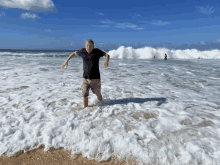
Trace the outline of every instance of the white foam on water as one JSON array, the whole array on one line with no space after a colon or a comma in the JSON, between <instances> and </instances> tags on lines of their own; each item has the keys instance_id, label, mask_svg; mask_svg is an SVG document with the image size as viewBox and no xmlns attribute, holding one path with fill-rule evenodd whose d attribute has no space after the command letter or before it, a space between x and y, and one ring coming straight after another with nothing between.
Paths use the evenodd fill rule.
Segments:
<instances>
[{"instance_id":1,"label":"white foam on water","mask_svg":"<svg viewBox=\"0 0 220 165\"><path fill-rule=\"evenodd\" d=\"M220 92L219 77L220 69L219 60L194 59L190 60L169 60L169 52L167 61L161 60L149 60L145 59L158 53L153 49L125 49L119 49L108 53L115 58L110 58L109 68L103 68L104 58L100 59L100 68L103 100L105 104L80 110L77 108L82 105L81 89L83 68L82 59L78 58L71 59L67 69L60 67L67 58L27 58L2 56L0 63L0 148L0 155L6 154L11 156L18 151L38 148L41 144L45 144L45 152L51 147L57 148L62 146L73 154L81 153L85 157L97 160L108 160L112 155L120 159L133 159L141 163L162 164L203 164L210 165L219 164L220 160ZM90 90L89 105L96 101L96 97ZM127 50L128 54L129 59L124 58ZM199 54L198 56L205 58L205 54ZM149 50L148 54L140 50ZM130 60L135 58L143 58L140 60Z\"/></svg>"}]
</instances>

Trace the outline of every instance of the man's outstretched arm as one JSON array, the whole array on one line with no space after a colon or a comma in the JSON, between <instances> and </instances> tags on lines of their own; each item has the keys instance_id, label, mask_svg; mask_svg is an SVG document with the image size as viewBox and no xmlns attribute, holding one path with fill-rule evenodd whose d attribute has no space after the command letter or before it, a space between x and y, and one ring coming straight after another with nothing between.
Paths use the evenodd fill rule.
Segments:
<instances>
[{"instance_id":1,"label":"man's outstretched arm","mask_svg":"<svg viewBox=\"0 0 220 165\"><path fill-rule=\"evenodd\" d=\"M77 55L76 52L74 52L67 58L66 62L67 62L72 58Z\"/></svg>"},{"instance_id":2,"label":"man's outstretched arm","mask_svg":"<svg viewBox=\"0 0 220 165\"><path fill-rule=\"evenodd\" d=\"M104 62L103 66L105 67L108 67L108 64L110 57L107 53L103 56L106 58L105 64Z\"/></svg>"},{"instance_id":3,"label":"man's outstretched arm","mask_svg":"<svg viewBox=\"0 0 220 165\"><path fill-rule=\"evenodd\" d=\"M66 65L67 68L68 64L68 61L76 55L77 55L76 52L75 52L71 54L64 63L63 65L62 63L62 67L63 69Z\"/></svg>"}]
</instances>

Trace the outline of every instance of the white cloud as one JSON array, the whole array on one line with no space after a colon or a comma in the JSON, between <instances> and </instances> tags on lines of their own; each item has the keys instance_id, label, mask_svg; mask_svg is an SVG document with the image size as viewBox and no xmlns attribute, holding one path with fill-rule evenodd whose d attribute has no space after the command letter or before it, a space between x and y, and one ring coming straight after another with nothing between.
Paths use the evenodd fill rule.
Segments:
<instances>
[{"instance_id":1,"label":"white cloud","mask_svg":"<svg viewBox=\"0 0 220 165\"><path fill-rule=\"evenodd\" d=\"M100 13L96 12L96 14L104 16L104 13Z\"/></svg>"},{"instance_id":2,"label":"white cloud","mask_svg":"<svg viewBox=\"0 0 220 165\"><path fill-rule=\"evenodd\" d=\"M34 19L38 19L39 18L36 14L26 13L22 13L21 16L22 19L29 19L27 18Z\"/></svg>"},{"instance_id":3,"label":"white cloud","mask_svg":"<svg viewBox=\"0 0 220 165\"><path fill-rule=\"evenodd\" d=\"M150 23L147 21L139 21L137 22L146 23Z\"/></svg>"},{"instance_id":4,"label":"white cloud","mask_svg":"<svg viewBox=\"0 0 220 165\"><path fill-rule=\"evenodd\" d=\"M152 24L148 21L137 21L146 25L150 25Z\"/></svg>"},{"instance_id":5,"label":"white cloud","mask_svg":"<svg viewBox=\"0 0 220 165\"><path fill-rule=\"evenodd\" d=\"M120 28L132 27L136 27L137 26L130 23L117 23L115 27Z\"/></svg>"},{"instance_id":6,"label":"white cloud","mask_svg":"<svg viewBox=\"0 0 220 165\"><path fill-rule=\"evenodd\" d=\"M19 8L29 10L33 7L44 8L53 8L54 6L54 4L52 0L0 0L0 5L7 7L14 8Z\"/></svg>"},{"instance_id":7,"label":"white cloud","mask_svg":"<svg viewBox=\"0 0 220 165\"><path fill-rule=\"evenodd\" d=\"M200 41L200 44L205 45L207 44L203 41Z\"/></svg>"},{"instance_id":8,"label":"white cloud","mask_svg":"<svg viewBox=\"0 0 220 165\"><path fill-rule=\"evenodd\" d=\"M132 28L134 30L142 30L145 28L141 28L139 27L138 29L137 25L131 24L133 23L129 23L125 22L127 23L117 23L115 26L115 27L120 28Z\"/></svg>"},{"instance_id":9,"label":"white cloud","mask_svg":"<svg viewBox=\"0 0 220 165\"><path fill-rule=\"evenodd\" d=\"M150 21L137 21L148 25L154 24L152 25L162 26L170 24L170 22L167 22L159 21L151 23Z\"/></svg>"},{"instance_id":10,"label":"white cloud","mask_svg":"<svg viewBox=\"0 0 220 165\"><path fill-rule=\"evenodd\" d=\"M108 25L92 25L90 26L97 27L111 27Z\"/></svg>"},{"instance_id":11,"label":"white cloud","mask_svg":"<svg viewBox=\"0 0 220 165\"><path fill-rule=\"evenodd\" d=\"M101 27L111 27L108 25L94 25L92 26Z\"/></svg>"},{"instance_id":12,"label":"white cloud","mask_svg":"<svg viewBox=\"0 0 220 165\"><path fill-rule=\"evenodd\" d=\"M128 25L127 27L135 28L137 26L135 25Z\"/></svg>"},{"instance_id":13,"label":"white cloud","mask_svg":"<svg viewBox=\"0 0 220 165\"><path fill-rule=\"evenodd\" d=\"M91 26L102 27L110 27L110 24L114 25L114 27L121 28L132 28L134 30L142 30L145 28L137 27L138 26L131 23L126 23L128 22L124 23L116 23L113 21L111 21L107 19L105 20L100 21L98 22L102 23L106 25L93 25Z\"/></svg>"},{"instance_id":14,"label":"white cloud","mask_svg":"<svg viewBox=\"0 0 220 165\"><path fill-rule=\"evenodd\" d=\"M133 18L140 18L142 16L140 15L136 13L137 14L131 15L129 15Z\"/></svg>"},{"instance_id":15,"label":"white cloud","mask_svg":"<svg viewBox=\"0 0 220 165\"><path fill-rule=\"evenodd\" d=\"M103 21L99 21L100 23L107 24L114 24L116 22L112 21L111 21L107 19Z\"/></svg>"},{"instance_id":16,"label":"white cloud","mask_svg":"<svg viewBox=\"0 0 220 165\"><path fill-rule=\"evenodd\" d=\"M0 18L1 17L5 15L5 12L1 12L0 14Z\"/></svg>"},{"instance_id":17,"label":"white cloud","mask_svg":"<svg viewBox=\"0 0 220 165\"><path fill-rule=\"evenodd\" d=\"M46 32L52 33L51 29L45 29L45 33Z\"/></svg>"},{"instance_id":18,"label":"white cloud","mask_svg":"<svg viewBox=\"0 0 220 165\"><path fill-rule=\"evenodd\" d=\"M218 42L220 42L220 39L217 39Z\"/></svg>"},{"instance_id":19,"label":"white cloud","mask_svg":"<svg viewBox=\"0 0 220 165\"><path fill-rule=\"evenodd\" d=\"M108 25L101 25L103 26L99 26L102 27L111 27Z\"/></svg>"},{"instance_id":20,"label":"white cloud","mask_svg":"<svg viewBox=\"0 0 220 165\"><path fill-rule=\"evenodd\" d=\"M211 14L216 10L212 10L212 7L207 6L205 7L200 6L198 7L200 10L200 12L209 16L211 16Z\"/></svg>"},{"instance_id":21,"label":"white cloud","mask_svg":"<svg viewBox=\"0 0 220 165\"><path fill-rule=\"evenodd\" d=\"M143 30L145 28L137 28L134 30Z\"/></svg>"},{"instance_id":22,"label":"white cloud","mask_svg":"<svg viewBox=\"0 0 220 165\"><path fill-rule=\"evenodd\" d=\"M171 23L168 22L158 21L159 22L150 23L152 24L160 26L163 26Z\"/></svg>"}]
</instances>

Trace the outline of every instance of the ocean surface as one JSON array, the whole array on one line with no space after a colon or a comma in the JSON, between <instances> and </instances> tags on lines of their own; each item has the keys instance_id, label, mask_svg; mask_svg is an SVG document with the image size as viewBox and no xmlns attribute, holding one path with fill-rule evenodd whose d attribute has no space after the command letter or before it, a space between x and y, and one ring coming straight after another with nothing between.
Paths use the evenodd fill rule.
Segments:
<instances>
[{"instance_id":1,"label":"ocean surface","mask_svg":"<svg viewBox=\"0 0 220 165\"><path fill-rule=\"evenodd\" d=\"M107 53L110 55L109 67L103 68L104 58L100 58L101 90L104 104L79 110L83 106L81 92L83 65L81 57L76 56L69 61L67 69L61 67L71 52L27 53L0 52L0 59L0 145L0 157L5 153L10 156L21 150L27 151L36 148L44 143L46 152L50 147L58 148L63 147L71 151L72 155L80 153L85 157L99 161L109 159L112 155L120 159L135 160L142 164L193 165L193 164L216 165L220 164L220 61L220 50L209 51L154 49L149 47L138 49L121 47L116 50L111 50ZM90 90L89 105L93 105L97 98ZM167 61L163 60L165 52L168 57Z\"/></svg>"}]
</instances>

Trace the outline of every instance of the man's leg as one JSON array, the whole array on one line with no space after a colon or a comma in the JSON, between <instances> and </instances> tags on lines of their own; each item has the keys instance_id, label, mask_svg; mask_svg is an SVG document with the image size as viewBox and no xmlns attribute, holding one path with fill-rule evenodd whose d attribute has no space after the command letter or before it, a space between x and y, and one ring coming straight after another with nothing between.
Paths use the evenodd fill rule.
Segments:
<instances>
[{"instance_id":1,"label":"man's leg","mask_svg":"<svg viewBox=\"0 0 220 165\"><path fill-rule=\"evenodd\" d=\"M100 101L102 101L102 95L98 96L97 95L97 99Z\"/></svg>"},{"instance_id":2,"label":"man's leg","mask_svg":"<svg viewBox=\"0 0 220 165\"><path fill-rule=\"evenodd\" d=\"M88 82L89 84L88 80L83 78L82 89L83 103L84 108L88 107L88 102L89 90L89 86Z\"/></svg>"},{"instance_id":3,"label":"man's leg","mask_svg":"<svg viewBox=\"0 0 220 165\"><path fill-rule=\"evenodd\" d=\"M83 102L84 108L88 107L88 95L87 97L83 97Z\"/></svg>"},{"instance_id":4,"label":"man's leg","mask_svg":"<svg viewBox=\"0 0 220 165\"><path fill-rule=\"evenodd\" d=\"M97 99L99 102L102 101L101 88L101 84L100 79L93 79L91 82L90 87L91 85L91 89L94 94L96 94L97 98ZM97 104L96 102L95 105Z\"/></svg>"},{"instance_id":5,"label":"man's leg","mask_svg":"<svg viewBox=\"0 0 220 165\"><path fill-rule=\"evenodd\" d=\"M97 99L100 103L102 100L102 95L100 94L101 95L97 95ZM102 105L104 105L104 102L102 102ZM96 103L96 105L97 105L97 104Z\"/></svg>"}]
</instances>

